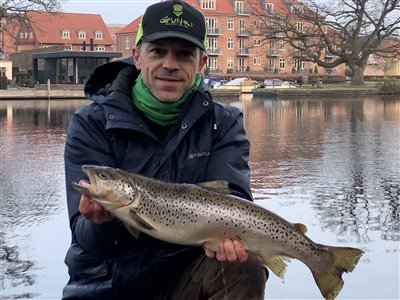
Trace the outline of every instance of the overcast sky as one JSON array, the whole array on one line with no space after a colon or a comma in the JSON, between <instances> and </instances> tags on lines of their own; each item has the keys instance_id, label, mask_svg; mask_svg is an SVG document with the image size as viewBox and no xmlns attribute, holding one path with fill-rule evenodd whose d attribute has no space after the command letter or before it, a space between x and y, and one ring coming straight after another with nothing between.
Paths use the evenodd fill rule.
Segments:
<instances>
[{"instance_id":1,"label":"overcast sky","mask_svg":"<svg viewBox=\"0 0 400 300\"><path fill-rule=\"evenodd\" d=\"M105 23L110 24L128 24L136 18L144 13L145 9L150 5L154 3L159 2L158 0L151 1L151 0L119 0L61 0L63 12L88 13L101 14Z\"/></svg>"}]
</instances>

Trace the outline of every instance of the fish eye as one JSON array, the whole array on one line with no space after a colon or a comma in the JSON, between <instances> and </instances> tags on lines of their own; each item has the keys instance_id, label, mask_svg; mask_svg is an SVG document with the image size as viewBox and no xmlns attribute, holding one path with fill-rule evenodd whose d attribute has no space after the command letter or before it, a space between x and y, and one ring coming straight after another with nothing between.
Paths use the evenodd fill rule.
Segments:
<instances>
[{"instance_id":1,"label":"fish eye","mask_svg":"<svg viewBox=\"0 0 400 300\"><path fill-rule=\"evenodd\" d=\"M108 178L107 177L105 173L99 173L99 178L104 180Z\"/></svg>"}]
</instances>

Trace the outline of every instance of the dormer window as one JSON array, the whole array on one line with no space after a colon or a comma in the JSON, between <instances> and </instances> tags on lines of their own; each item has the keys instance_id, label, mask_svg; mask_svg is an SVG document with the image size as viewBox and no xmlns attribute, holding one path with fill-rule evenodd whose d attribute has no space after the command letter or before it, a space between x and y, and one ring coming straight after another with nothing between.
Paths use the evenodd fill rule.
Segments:
<instances>
[{"instance_id":1,"label":"dormer window","mask_svg":"<svg viewBox=\"0 0 400 300\"><path fill-rule=\"evenodd\" d=\"M272 12L274 11L274 4L272 3L266 3L265 5L265 9L266 11L271 13Z\"/></svg>"},{"instance_id":2,"label":"dormer window","mask_svg":"<svg viewBox=\"0 0 400 300\"><path fill-rule=\"evenodd\" d=\"M204 9L214 9L215 11L216 7L216 0L202 0L201 3L201 8Z\"/></svg>"},{"instance_id":3,"label":"dormer window","mask_svg":"<svg viewBox=\"0 0 400 300\"><path fill-rule=\"evenodd\" d=\"M86 32L84 31L78 31L78 38L81 39L86 39Z\"/></svg>"},{"instance_id":4,"label":"dormer window","mask_svg":"<svg viewBox=\"0 0 400 300\"><path fill-rule=\"evenodd\" d=\"M97 30L94 34L96 40L100 40L103 39L103 33L98 31Z\"/></svg>"},{"instance_id":5,"label":"dormer window","mask_svg":"<svg viewBox=\"0 0 400 300\"><path fill-rule=\"evenodd\" d=\"M70 32L67 30L62 30L61 34L63 39L70 39Z\"/></svg>"}]
</instances>

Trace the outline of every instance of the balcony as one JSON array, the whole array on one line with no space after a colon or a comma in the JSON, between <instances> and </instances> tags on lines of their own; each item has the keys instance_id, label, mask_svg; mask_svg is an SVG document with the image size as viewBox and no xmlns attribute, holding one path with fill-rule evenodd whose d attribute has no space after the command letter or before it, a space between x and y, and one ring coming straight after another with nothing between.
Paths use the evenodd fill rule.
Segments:
<instances>
[{"instance_id":1,"label":"balcony","mask_svg":"<svg viewBox=\"0 0 400 300\"><path fill-rule=\"evenodd\" d=\"M237 51L237 56L250 56L250 49L248 48L240 48L238 52Z\"/></svg>"},{"instance_id":2,"label":"balcony","mask_svg":"<svg viewBox=\"0 0 400 300\"><path fill-rule=\"evenodd\" d=\"M284 34L280 32L275 32L277 33L269 33L268 35L268 39L276 39L283 38L284 36Z\"/></svg>"},{"instance_id":3,"label":"balcony","mask_svg":"<svg viewBox=\"0 0 400 300\"><path fill-rule=\"evenodd\" d=\"M297 58L307 58L307 55L305 51L297 50L295 50L293 54L294 57Z\"/></svg>"},{"instance_id":4,"label":"balcony","mask_svg":"<svg viewBox=\"0 0 400 300\"><path fill-rule=\"evenodd\" d=\"M282 53L282 51L280 50L270 49L266 51L267 53L266 52L267 57L277 57L281 55Z\"/></svg>"},{"instance_id":5,"label":"balcony","mask_svg":"<svg viewBox=\"0 0 400 300\"><path fill-rule=\"evenodd\" d=\"M248 10L241 8L236 8L235 11L237 15L242 16L250 16L250 14Z\"/></svg>"},{"instance_id":6,"label":"balcony","mask_svg":"<svg viewBox=\"0 0 400 300\"><path fill-rule=\"evenodd\" d=\"M244 29L239 29L236 34L238 38L239 37L250 37L251 35L251 34L248 30Z\"/></svg>"},{"instance_id":7,"label":"balcony","mask_svg":"<svg viewBox=\"0 0 400 300\"><path fill-rule=\"evenodd\" d=\"M216 36L223 35L223 30L219 28L207 28L207 36Z\"/></svg>"},{"instance_id":8,"label":"balcony","mask_svg":"<svg viewBox=\"0 0 400 300\"><path fill-rule=\"evenodd\" d=\"M222 55L222 50L219 48L207 48L207 54L210 56L217 56Z\"/></svg>"}]
</instances>

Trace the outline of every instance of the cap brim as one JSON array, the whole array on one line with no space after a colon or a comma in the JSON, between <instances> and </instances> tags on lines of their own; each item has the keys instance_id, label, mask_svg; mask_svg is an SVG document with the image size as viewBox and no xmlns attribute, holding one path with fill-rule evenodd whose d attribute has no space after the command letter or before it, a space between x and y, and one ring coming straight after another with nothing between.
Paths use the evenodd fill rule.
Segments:
<instances>
[{"instance_id":1,"label":"cap brim","mask_svg":"<svg viewBox=\"0 0 400 300\"><path fill-rule=\"evenodd\" d=\"M173 31L159 31L161 32L156 32L148 34L142 37L141 40L144 42L152 42L156 40L167 38L179 38L190 42L194 44L203 50L206 50L204 46L204 44L194 37L188 34L180 32Z\"/></svg>"}]
</instances>

